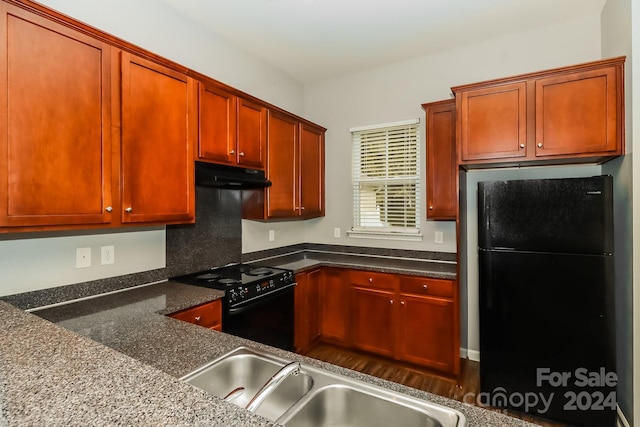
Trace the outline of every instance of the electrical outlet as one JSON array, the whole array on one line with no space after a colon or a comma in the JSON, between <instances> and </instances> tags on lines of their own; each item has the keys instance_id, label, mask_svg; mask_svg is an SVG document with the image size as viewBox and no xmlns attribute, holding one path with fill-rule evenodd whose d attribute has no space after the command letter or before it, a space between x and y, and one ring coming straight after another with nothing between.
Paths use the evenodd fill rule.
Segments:
<instances>
[{"instance_id":1,"label":"electrical outlet","mask_svg":"<svg viewBox=\"0 0 640 427\"><path fill-rule=\"evenodd\" d=\"M270 242L276 241L275 240L275 230L269 230L269 235L268 233L269 237L268 238Z\"/></svg>"},{"instance_id":2,"label":"electrical outlet","mask_svg":"<svg viewBox=\"0 0 640 427\"><path fill-rule=\"evenodd\" d=\"M436 231L435 233L435 237L434 239L435 243L440 244L444 243L443 242L443 232L441 231Z\"/></svg>"},{"instance_id":3,"label":"electrical outlet","mask_svg":"<svg viewBox=\"0 0 640 427\"><path fill-rule=\"evenodd\" d=\"M86 247L82 248L76 248L76 268L86 268L91 266L91 247Z\"/></svg>"},{"instance_id":4,"label":"electrical outlet","mask_svg":"<svg viewBox=\"0 0 640 427\"><path fill-rule=\"evenodd\" d=\"M341 236L341 229L339 227L335 227L334 230L334 238L340 238Z\"/></svg>"},{"instance_id":5,"label":"electrical outlet","mask_svg":"<svg viewBox=\"0 0 640 427\"><path fill-rule=\"evenodd\" d=\"M109 245L107 246L102 246L101 249L101 265L115 264L115 249L113 245Z\"/></svg>"}]
</instances>

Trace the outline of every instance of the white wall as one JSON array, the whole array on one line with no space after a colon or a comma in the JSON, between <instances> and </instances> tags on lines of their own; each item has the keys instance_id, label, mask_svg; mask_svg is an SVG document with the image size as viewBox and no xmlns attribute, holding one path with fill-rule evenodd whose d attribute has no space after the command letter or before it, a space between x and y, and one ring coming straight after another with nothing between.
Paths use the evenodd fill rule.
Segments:
<instances>
[{"instance_id":1,"label":"white wall","mask_svg":"<svg viewBox=\"0 0 640 427\"><path fill-rule=\"evenodd\" d=\"M351 150L350 127L402 120L417 117L421 117L421 137L424 138L424 113L420 107L422 103L448 98L452 86L600 59L600 17L596 15L580 18L555 25L477 44L314 84L305 86L304 113L306 117L327 127L326 150L327 161L326 192L327 210L325 218L306 223L305 238L309 242L388 247L456 252L455 223L427 221L423 225L424 240L420 242L395 242L383 240L333 239L333 227L339 227L344 231L351 226L352 193L350 184ZM478 357L477 274L472 259L469 265L462 266L471 274L468 283L460 283L468 306L461 309L467 312L467 324L462 326L462 342L467 344L471 357ZM599 175L600 167L582 168L547 168L525 173L534 176ZM466 250L475 253L475 229L472 219L475 215L475 202L472 194L467 202L468 229ZM478 179L490 176L487 172L478 172L468 175L467 187L472 192ZM436 230L444 231L445 243L439 246L432 241ZM516 170L498 172L503 176L522 175Z\"/></svg>"},{"instance_id":2,"label":"white wall","mask_svg":"<svg viewBox=\"0 0 640 427\"><path fill-rule=\"evenodd\" d=\"M603 173L610 174L614 177L614 208L615 276L616 334L616 368L618 376L617 395L618 404L627 419L633 424L633 302L633 231L637 230L633 222L633 168L634 158L633 115L634 105L632 91L632 56L631 35L632 31L631 0L608 0L603 9L601 17L602 29L602 53L603 57L626 55L625 70L626 128L627 155L603 165Z\"/></svg>"},{"instance_id":3,"label":"white wall","mask_svg":"<svg viewBox=\"0 0 640 427\"><path fill-rule=\"evenodd\" d=\"M600 57L599 16L589 16L534 31L529 31L503 38L419 58L305 86L304 116L328 128L326 136L326 216L322 219L305 223L305 239L310 242L364 246L371 246L452 252L456 251L455 222L424 221L422 225L424 238L422 242L389 241L376 239L368 240L343 237L352 224L351 147L350 127L383 123L420 117L421 121L421 137L424 142L424 113L420 104L448 98L452 86L596 59ZM434 231L443 231L444 244L434 244ZM333 237L333 227L340 227L343 236L340 240ZM425 203L422 199L423 216Z\"/></svg>"},{"instance_id":4,"label":"white wall","mask_svg":"<svg viewBox=\"0 0 640 427\"><path fill-rule=\"evenodd\" d=\"M239 89L245 92L297 114L302 114L303 87L284 73L244 53L203 27L180 17L161 3L150 0L113 0L109 1L95 0L72 1L62 0L38 0L43 4L111 34ZM150 270L165 267L165 232L163 226L133 231L112 231L45 233L0 236L0 296ZM76 247L91 247L93 254L92 268L75 269L75 251ZM100 245L116 245L116 263L112 266L100 266L98 260Z\"/></svg>"}]
</instances>

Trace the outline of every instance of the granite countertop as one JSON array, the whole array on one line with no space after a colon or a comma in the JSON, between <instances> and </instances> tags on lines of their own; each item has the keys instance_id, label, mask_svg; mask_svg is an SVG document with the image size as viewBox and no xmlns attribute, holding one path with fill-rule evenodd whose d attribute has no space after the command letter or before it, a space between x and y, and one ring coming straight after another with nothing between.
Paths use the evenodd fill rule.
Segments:
<instances>
[{"instance_id":1,"label":"granite countertop","mask_svg":"<svg viewBox=\"0 0 640 427\"><path fill-rule=\"evenodd\" d=\"M165 314L219 298L220 292L169 281L29 313L0 301L0 321L4 326L0 332L0 426L27 425L161 425L270 426L274 423L181 382L178 378L240 346L249 346L413 396L457 409L464 413L471 426L526 426L533 425L517 419L298 355L166 317Z\"/></svg>"},{"instance_id":2,"label":"granite countertop","mask_svg":"<svg viewBox=\"0 0 640 427\"><path fill-rule=\"evenodd\" d=\"M398 273L446 279L456 279L456 263L452 262L431 260L413 259L396 257L380 256L322 251L306 250L252 261L256 263L263 263L270 266L291 269L297 273L319 267L336 267L356 269L363 269L391 273Z\"/></svg>"}]
</instances>

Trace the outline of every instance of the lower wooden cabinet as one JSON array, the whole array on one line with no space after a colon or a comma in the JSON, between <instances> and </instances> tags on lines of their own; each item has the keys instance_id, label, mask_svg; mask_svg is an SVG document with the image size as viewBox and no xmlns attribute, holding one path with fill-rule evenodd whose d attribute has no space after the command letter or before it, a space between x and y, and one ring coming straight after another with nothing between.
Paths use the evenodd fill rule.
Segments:
<instances>
[{"instance_id":1,"label":"lower wooden cabinet","mask_svg":"<svg viewBox=\"0 0 640 427\"><path fill-rule=\"evenodd\" d=\"M294 314L295 321L294 344L295 351L299 353L305 353L309 350L311 345L320 337L320 315L319 311L320 289L322 270L318 269L313 271L300 273L296 275L296 280L297 284L294 296L295 301Z\"/></svg>"},{"instance_id":2,"label":"lower wooden cabinet","mask_svg":"<svg viewBox=\"0 0 640 427\"><path fill-rule=\"evenodd\" d=\"M439 279L397 274L335 268L323 268L297 275L298 287L296 291L296 349L303 353L307 351L312 343L318 340L431 368L449 374L458 375L460 371L460 332L457 284L455 280Z\"/></svg>"},{"instance_id":3,"label":"lower wooden cabinet","mask_svg":"<svg viewBox=\"0 0 640 427\"><path fill-rule=\"evenodd\" d=\"M395 356L395 323L394 303L395 293L391 291L358 287L352 287L350 291L350 309L351 313L350 324L352 347L386 356Z\"/></svg>"},{"instance_id":4,"label":"lower wooden cabinet","mask_svg":"<svg viewBox=\"0 0 640 427\"><path fill-rule=\"evenodd\" d=\"M221 331L222 327L222 304L221 300L215 300L168 315L173 318L215 330Z\"/></svg>"},{"instance_id":5,"label":"lower wooden cabinet","mask_svg":"<svg viewBox=\"0 0 640 427\"><path fill-rule=\"evenodd\" d=\"M349 305L348 280L345 275L346 270L335 268L321 269L319 302L320 306L320 328L322 340L328 342L345 346L348 342L348 330L347 326Z\"/></svg>"}]
</instances>

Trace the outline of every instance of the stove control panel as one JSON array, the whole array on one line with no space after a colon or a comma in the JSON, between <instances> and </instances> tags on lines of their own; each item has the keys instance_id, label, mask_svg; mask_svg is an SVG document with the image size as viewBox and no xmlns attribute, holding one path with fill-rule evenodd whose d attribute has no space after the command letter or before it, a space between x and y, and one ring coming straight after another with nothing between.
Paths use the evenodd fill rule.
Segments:
<instances>
[{"instance_id":1,"label":"stove control panel","mask_svg":"<svg viewBox=\"0 0 640 427\"><path fill-rule=\"evenodd\" d=\"M231 303L235 304L261 296L265 295L294 283L294 276L292 271L287 271L263 280L236 286L228 291L228 295Z\"/></svg>"}]
</instances>

